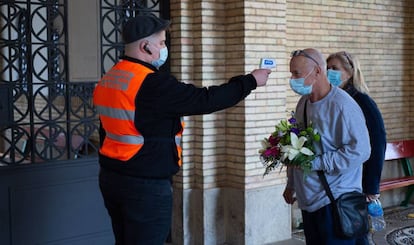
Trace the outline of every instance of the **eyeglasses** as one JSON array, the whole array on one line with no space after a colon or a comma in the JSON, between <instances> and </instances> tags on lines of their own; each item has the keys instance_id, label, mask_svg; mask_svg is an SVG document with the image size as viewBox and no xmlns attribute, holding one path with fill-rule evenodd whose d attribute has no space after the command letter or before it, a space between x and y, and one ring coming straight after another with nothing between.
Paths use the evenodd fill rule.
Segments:
<instances>
[{"instance_id":1,"label":"eyeglasses","mask_svg":"<svg viewBox=\"0 0 414 245\"><path fill-rule=\"evenodd\" d=\"M292 52L291 53L291 57L293 57L301 55L305 56L305 57L310 59L314 62L319 66L319 63L313 58L303 50L297 50Z\"/></svg>"}]
</instances>

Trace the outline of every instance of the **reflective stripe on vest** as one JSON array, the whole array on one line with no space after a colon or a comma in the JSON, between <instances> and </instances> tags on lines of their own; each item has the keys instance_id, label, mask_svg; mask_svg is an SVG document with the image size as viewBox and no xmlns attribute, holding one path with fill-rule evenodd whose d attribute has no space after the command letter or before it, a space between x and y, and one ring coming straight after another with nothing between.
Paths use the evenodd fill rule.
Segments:
<instances>
[{"instance_id":1,"label":"reflective stripe on vest","mask_svg":"<svg viewBox=\"0 0 414 245\"><path fill-rule=\"evenodd\" d=\"M181 145L181 141L182 137L177 135L176 137L175 135L175 141L176 145L182 146Z\"/></svg>"},{"instance_id":2,"label":"reflective stripe on vest","mask_svg":"<svg viewBox=\"0 0 414 245\"><path fill-rule=\"evenodd\" d=\"M143 144L144 142L144 137L142 136L124 135L116 135L108 132L107 131L106 136L112 139L113 140L128 144Z\"/></svg>"},{"instance_id":3,"label":"reflective stripe on vest","mask_svg":"<svg viewBox=\"0 0 414 245\"><path fill-rule=\"evenodd\" d=\"M135 115L135 111L130 111L119 109L112 108L110 107L102 106L96 105L98 106L95 106L99 114L104 115L108 117L117 119L122 120L132 120L133 122Z\"/></svg>"}]
</instances>

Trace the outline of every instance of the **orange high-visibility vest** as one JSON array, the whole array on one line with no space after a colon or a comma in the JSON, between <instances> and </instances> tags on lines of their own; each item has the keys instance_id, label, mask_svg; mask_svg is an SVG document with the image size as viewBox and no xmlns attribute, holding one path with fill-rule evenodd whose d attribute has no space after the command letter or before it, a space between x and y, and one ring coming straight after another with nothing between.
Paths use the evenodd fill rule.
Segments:
<instances>
[{"instance_id":1,"label":"orange high-visibility vest","mask_svg":"<svg viewBox=\"0 0 414 245\"><path fill-rule=\"evenodd\" d=\"M154 71L147 67L138 63L125 60L121 60L109 71L104 75L97 85L94 91L93 100L94 105L99 115L102 126L106 132L106 136L100 149L101 154L111 158L126 161L132 158L143 146L145 139L136 128L134 123L135 113L135 99L140 88L146 76ZM183 129L175 137L179 159L178 163L181 167L182 160L181 159L182 150L181 145L181 140Z\"/></svg>"}]
</instances>

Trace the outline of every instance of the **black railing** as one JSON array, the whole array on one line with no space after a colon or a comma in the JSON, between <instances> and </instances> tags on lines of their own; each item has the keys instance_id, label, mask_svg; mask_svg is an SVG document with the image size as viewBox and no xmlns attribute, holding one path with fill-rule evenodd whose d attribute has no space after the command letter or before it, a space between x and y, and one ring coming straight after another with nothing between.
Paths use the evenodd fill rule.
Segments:
<instances>
[{"instance_id":1,"label":"black railing","mask_svg":"<svg viewBox=\"0 0 414 245\"><path fill-rule=\"evenodd\" d=\"M98 130L99 122L92 104L92 98L93 90L97 81L83 82L75 82L69 81L67 10L69 0L40 0L24 1L0 1L0 165L8 165L76 159L97 156L99 141ZM123 51L121 36L122 25L129 18L141 13L153 13L164 18L169 18L169 1L132 0L101 0L100 24L101 34L101 70L103 74L118 61Z\"/></svg>"},{"instance_id":2,"label":"black railing","mask_svg":"<svg viewBox=\"0 0 414 245\"><path fill-rule=\"evenodd\" d=\"M96 157L98 146L98 122L96 114L93 109L91 98L96 81L75 83L68 80L68 74L67 15L67 0L37 0L33 1L1 1L0 6L0 96L0 165L8 165L74 159L82 157Z\"/></svg>"}]
</instances>

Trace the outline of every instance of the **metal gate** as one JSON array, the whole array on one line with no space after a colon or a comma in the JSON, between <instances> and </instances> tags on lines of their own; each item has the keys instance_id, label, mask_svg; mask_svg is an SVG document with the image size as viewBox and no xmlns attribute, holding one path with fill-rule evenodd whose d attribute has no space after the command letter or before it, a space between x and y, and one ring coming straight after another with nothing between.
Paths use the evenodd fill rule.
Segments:
<instances>
[{"instance_id":1,"label":"metal gate","mask_svg":"<svg viewBox=\"0 0 414 245\"><path fill-rule=\"evenodd\" d=\"M67 22L68 0L36 0L28 1L6 0L0 2L0 165L13 165L27 163L45 162L96 157L99 143L98 136L99 121L92 105L92 95L94 87L97 81L81 82L69 81L69 75L68 57L70 53L68 49L68 33ZM120 33L122 25L127 18L146 12L151 12L164 18L169 18L169 1L160 0L156 1L145 0L135 1L100 0L101 50L101 70L104 74L113 64L117 62L123 50L122 42Z\"/></svg>"}]
</instances>

